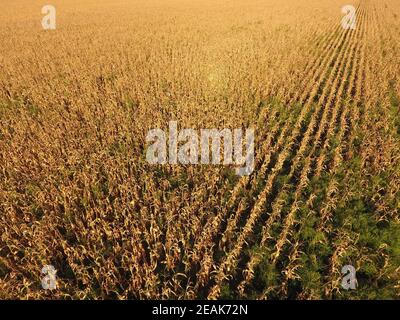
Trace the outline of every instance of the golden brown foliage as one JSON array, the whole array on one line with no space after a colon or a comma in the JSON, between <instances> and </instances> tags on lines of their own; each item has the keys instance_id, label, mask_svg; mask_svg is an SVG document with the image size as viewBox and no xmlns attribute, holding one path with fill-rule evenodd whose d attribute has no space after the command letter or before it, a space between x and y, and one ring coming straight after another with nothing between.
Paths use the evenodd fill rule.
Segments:
<instances>
[{"instance_id":1,"label":"golden brown foliage","mask_svg":"<svg viewBox=\"0 0 400 320\"><path fill-rule=\"evenodd\" d=\"M296 0L215 0L114 0L52 1L57 10L57 30L41 30L41 2L22 0L0 5L0 299L79 298L101 299L108 298L296 298L300 299L370 297L397 297L400 292L400 250L399 225L400 198L399 34L400 4L394 0L361 0L354 3L357 10L357 30L345 30L340 27L342 1ZM158 127L166 128L170 120L178 120L181 128L225 128L252 127L256 128L256 169L250 177L236 177L232 168L220 166L151 166L145 160L147 130ZM353 263L365 281L365 288L352 296L340 289L341 266ZM58 288L51 292L40 288L41 268L48 263L57 268Z\"/></svg>"}]
</instances>

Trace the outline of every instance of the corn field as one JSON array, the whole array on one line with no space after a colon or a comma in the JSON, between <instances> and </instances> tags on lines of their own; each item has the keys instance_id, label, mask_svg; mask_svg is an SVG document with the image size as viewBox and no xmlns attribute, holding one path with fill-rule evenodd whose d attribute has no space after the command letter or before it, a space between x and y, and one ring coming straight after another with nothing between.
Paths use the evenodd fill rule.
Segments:
<instances>
[{"instance_id":1,"label":"corn field","mask_svg":"<svg viewBox=\"0 0 400 320\"><path fill-rule=\"evenodd\" d=\"M17 0L1 4L0 17L0 299L400 299L400 2L396 0L352 0L356 13L356 28L348 29L341 27L343 0L291 0L52 0L57 11L56 30L42 30L42 1ZM149 164L146 160L146 133L153 128L166 128L173 119L183 128L255 128L255 169L249 176L236 176L232 166L217 165ZM41 285L42 267L51 264L57 271L57 290L44 290ZM357 289L348 291L341 286L344 265L353 265L357 272Z\"/></svg>"}]
</instances>

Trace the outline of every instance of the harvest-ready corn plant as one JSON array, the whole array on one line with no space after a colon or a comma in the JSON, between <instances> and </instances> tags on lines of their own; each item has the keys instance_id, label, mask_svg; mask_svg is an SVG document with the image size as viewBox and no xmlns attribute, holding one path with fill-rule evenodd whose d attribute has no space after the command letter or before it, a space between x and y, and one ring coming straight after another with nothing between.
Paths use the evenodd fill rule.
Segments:
<instances>
[{"instance_id":1,"label":"harvest-ready corn plant","mask_svg":"<svg viewBox=\"0 0 400 320\"><path fill-rule=\"evenodd\" d=\"M400 297L400 4L397 0L357 0L347 3L337 0L54 0L47 2L22 0L1 3L0 17L0 299L379 299ZM251 168L246 174L237 174L239 147L232 148L234 133L252 131ZM211 151L199 140L204 129L229 134L222 139L214 161L200 161L200 152ZM165 148L161 161L148 161L150 132L160 132ZM182 149L182 140L170 141L170 124L176 131L190 133L193 149ZM194 151L196 158L184 158ZM171 144L180 154L171 153Z\"/></svg>"}]
</instances>

